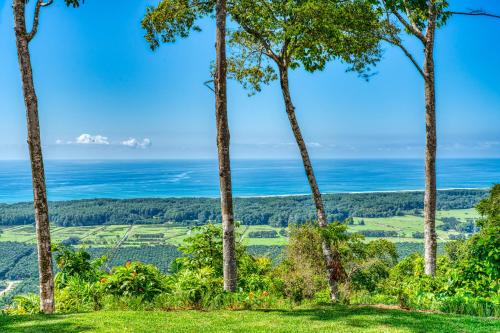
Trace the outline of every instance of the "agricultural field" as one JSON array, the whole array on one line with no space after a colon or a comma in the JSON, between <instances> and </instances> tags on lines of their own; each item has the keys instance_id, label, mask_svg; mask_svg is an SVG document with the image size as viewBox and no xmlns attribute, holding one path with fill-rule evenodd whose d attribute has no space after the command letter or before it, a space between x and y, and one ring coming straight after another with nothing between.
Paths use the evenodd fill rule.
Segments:
<instances>
[{"instance_id":1,"label":"agricultural field","mask_svg":"<svg viewBox=\"0 0 500 333\"><path fill-rule=\"evenodd\" d=\"M387 237L393 241L402 242L422 242L422 239L412 237L413 233L423 231L423 216L408 215L383 218L354 218L354 225L349 225L349 230L356 232L361 232L365 230L396 231L399 235L396 237ZM440 230L440 226L443 225L442 218L448 218L452 217L464 223L471 219L474 221L480 217L476 210L472 208L470 209L466 209L439 211L437 213L436 225L438 237L438 242L443 242L450 240L450 235L458 235L459 232L452 230L446 231Z\"/></svg>"},{"instance_id":2,"label":"agricultural field","mask_svg":"<svg viewBox=\"0 0 500 333\"><path fill-rule=\"evenodd\" d=\"M67 242L86 245L90 247L134 247L164 245L172 245L177 246L181 244L183 240L191 234L193 228L185 226L177 226L171 222L163 224L111 225L66 227L59 227L54 225L51 229L53 242ZM378 218L354 218L348 227L348 231L365 233L366 238L386 238L396 242L422 242L422 238L414 238L414 233L423 232L423 217L412 215ZM281 246L287 244L286 229L267 225L241 225L239 229L241 239L246 245L275 246ZM440 227L443 223L442 219L452 217L463 223L479 218L475 209L454 210L438 211L437 218L438 241L443 242L450 240L450 236L460 234L455 230L441 231ZM12 226L1 228L0 242L12 241L31 244L35 243L35 230L33 224L24 226ZM380 236L372 237L378 231L383 232Z\"/></svg>"}]
</instances>

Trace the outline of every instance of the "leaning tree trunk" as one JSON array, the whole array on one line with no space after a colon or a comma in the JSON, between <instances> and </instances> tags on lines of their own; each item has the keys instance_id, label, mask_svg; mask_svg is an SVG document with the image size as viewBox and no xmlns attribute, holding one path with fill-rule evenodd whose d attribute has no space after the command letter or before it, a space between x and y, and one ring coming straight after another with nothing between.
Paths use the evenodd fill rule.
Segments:
<instances>
[{"instance_id":1,"label":"leaning tree trunk","mask_svg":"<svg viewBox=\"0 0 500 333\"><path fill-rule=\"evenodd\" d=\"M312 195L316 209L316 213L319 226L323 228L327 227L327 222L326 215L321 195L317 183L307 149L298 124L295 113L295 108L292 102L289 89L288 74L288 69L280 66L280 81L285 105L290 124L299 149L308 181L311 189ZM331 300L335 302L338 298L338 281L341 275L341 267L339 257L337 252L332 250L327 239L322 236L322 249L324 257L330 289Z\"/></svg>"},{"instance_id":2,"label":"leaning tree trunk","mask_svg":"<svg viewBox=\"0 0 500 333\"><path fill-rule=\"evenodd\" d=\"M52 266L51 246L48 209L42 151L40 134L37 99L35 92L28 44L29 42L25 20L25 0L14 0L14 13L16 42L18 57L22 79L23 90L26 109L27 123L28 143L31 163L36 229L40 291L40 308L43 313L52 313L54 310L54 286Z\"/></svg>"},{"instance_id":3,"label":"leaning tree trunk","mask_svg":"<svg viewBox=\"0 0 500 333\"><path fill-rule=\"evenodd\" d=\"M223 262L224 290L232 292L236 290L237 275L236 268L236 263L234 225L231 176L229 148L230 142L230 135L227 114L227 107L226 80L227 72L225 39L226 29L226 0L217 0L216 7L216 66L214 86L215 86L216 106L217 144L218 151L219 171L223 236Z\"/></svg>"},{"instance_id":4,"label":"leaning tree trunk","mask_svg":"<svg viewBox=\"0 0 500 333\"><path fill-rule=\"evenodd\" d=\"M436 158L437 140L436 136L435 91L435 81L433 51L434 47L435 21L434 7L431 3L429 11L429 22L427 30L425 47L424 76L425 85L426 131L425 172L424 214L424 244L425 274L434 276L436 271L436 261L437 245L435 225L436 205L437 190L436 189Z\"/></svg>"}]
</instances>

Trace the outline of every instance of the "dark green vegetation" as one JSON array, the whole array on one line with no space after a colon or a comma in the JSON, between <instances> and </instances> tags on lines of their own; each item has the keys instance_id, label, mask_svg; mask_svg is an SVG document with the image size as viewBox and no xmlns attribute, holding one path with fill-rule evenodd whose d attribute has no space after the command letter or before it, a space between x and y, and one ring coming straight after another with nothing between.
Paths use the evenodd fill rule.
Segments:
<instances>
[{"instance_id":1,"label":"dark green vegetation","mask_svg":"<svg viewBox=\"0 0 500 333\"><path fill-rule=\"evenodd\" d=\"M201 198L166 198L164 199L135 199L125 200L101 199L55 202L49 203L50 221L59 226L79 226L113 224L159 224L167 222L174 222L179 225L203 224L209 221L221 221L219 199ZM423 208L423 192L395 192L393 193L358 193L328 194L324 195L325 208L330 221L343 221L350 217L388 217L409 214L418 216ZM235 198L235 218L245 225L268 225L280 227L315 220L314 205L310 196L287 196L289 197ZM443 210L471 208L487 195L486 190L448 190L439 191L437 209ZM0 204L0 225L24 225L34 223L31 203L19 203L17 204Z\"/></svg>"},{"instance_id":2,"label":"dark green vegetation","mask_svg":"<svg viewBox=\"0 0 500 333\"><path fill-rule=\"evenodd\" d=\"M61 313L101 311L103 320L110 311L124 310L149 311L189 309L234 310L263 310L271 313L251 312L265 316L300 312L315 318L324 317L324 321L318 321L317 330L335 329L353 331L348 322L335 316L341 313L348 317L381 311L355 307L324 307L330 299L328 283L324 274L324 262L321 250L321 238L327 239L339 255L335 273L339 279L339 304L374 304L416 310L428 310L488 317L500 315L499 283L500 273L500 238L500 184L493 188L489 197L481 201L477 206L480 217L476 222L477 233L464 240L446 243L439 259L436 278L424 275L424 262L421 254L413 253L401 259L395 244L385 239L364 238L361 234L347 231L371 224L371 218L354 218L341 223L330 223L326 229L308 223L269 231L270 226L254 226L259 237L288 237L288 247L245 246L244 238L238 236L237 248L238 288L236 293L224 293L222 274L222 231L219 225L210 223L193 229L182 238L181 246L123 246L119 236L115 246L81 249L59 244L55 249L56 275L56 310ZM36 288L36 256L30 245L5 242L4 251L18 261L2 274L8 285L14 279L23 280L3 301L9 314L39 313L39 299L35 294L19 295ZM365 331L411 331L413 327L410 318L427 315L386 312L399 315L377 323L371 319L359 327ZM465 331L471 330L464 320L473 320L478 329L490 329L496 322L461 318L447 327L430 324L426 331L447 329ZM460 211L455 222L447 211L441 214L445 219L441 226L455 229L465 221L463 216L471 216L468 211ZM158 232L145 231L144 238L154 240L163 239ZM422 243L404 243L406 254L414 251ZM17 257L12 249L21 245L26 255ZM278 329L283 329L294 322L281 321ZM398 324L400 315L407 318L408 322ZM250 235L249 227L239 231ZM135 226L122 226L128 232ZM251 238L258 240L272 240L276 238ZM16 325L15 320L7 325ZM307 327L316 327L309 322ZM260 326L251 326L259 331Z\"/></svg>"},{"instance_id":3,"label":"dark green vegetation","mask_svg":"<svg viewBox=\"0 0 500 333\"><path fill-rule=\"evenodd\" d=\"M18 263L21 259L32 254L34 251L34 247L30 245L20 243L12 242L0 242L0 279L3 279Z\"/></svg>"},{"instance_id":4,"label":"dark green vegetation","mask_svg":"<svg viewBox=\"0 0 500 333\"><path fill-rule=\"evenodd\" d=\"M0 257L2 270L0 276L0 281L4 280L9 281L20 281L10 293L2 298L0 296L0 306L11 301L12 297L18 294L29 293L36 293L38 282L37 258L34 245L30 245L14 242L0 242ZM109 268L116 266L123 265L128 261L138 261L156 266L162 273L168 273L173 261L181 255L176 246L170 245L166 245L148 246L147 245L140 247L127 247L111 248L107 247L89 248L86 250L94 259L105 255L108 259L104 267ZM282 246L253 245L246 248L249 253L255 256L260 256L270 258L275 264L281 260ZM16 259L11 261L11 257Z\"/></svg>"},{"instance_id":5,"label":"dark green vegetation","mask_svg":"<svg viewBox=\"0 0 500 333\"><path fill-rule=\"evenodd\" d=\"M273 309L290 309L302 305L319 305L330 301L329 286L325 274L320 238L327 239L338 255L335 273L339 280L339 304L384 304L414 310L428 310L489 317L500 315L500 260L500 184L492 189L490 196L479 203L476 208L482 217L476 223L480 230L469 239L446 243L444 254L438 258L438 269L435 277L424 275L424 258L416 252L399 261L395 244L385 239L365 240L361 234L348 232L348 223L330 223L326 229L310 224L290 227L288 232L290 240L281 260L273 265L269 258L253 255L241 241L237 243L238 288L236 294L223 291L222 266L222 230L219 225L209 224L193 229L178 248L179 256L172 261L166 275L165 268L130 260L113 267L106 263L106 256L92 255L84 250L61 245L55 247L57 311L65 313L105 310L109 311L124 310L231 309L236 310L257 309L269 311ZM39 301L37 295L17 295L5 311L11 314L37 313Z\"/></svg>"},{"instance_id":6,"label":"dark green vegetation","mask_svg":"<svg viewBox=\"0 0 500 333\"><path fill-rule=\"evenodd\" d=\"M93 258L106 255L108 259L107 267L122 265L128 260L153 264L166 274L174 259L180 255L177 248L190 233L191 225L201 224L201 220L181 220L180 217L194 218L210 208L216 211L218 204L214 199L187 199L102 200L91 200L53 203L52 211L67 225L94 223L93 219L102 214L106 219L98 219L103 225L60 227L53 224L51 231L53 242L86 247ZM325 195L327 205L334 205L336 201L345 211L342 216L357 214L383 217L358 217L345 219L349 232L359 232L368 236L395 236L386 238L396 243L396 249L401 259L414 252L423 253L421 239L412 235L422 229L422 217L413 215L391 216L402 212L416 214L421 206L421 193L415 192L400 193L352 194ZM16 294L36 291L37 278L34 225L8 225L0 229L0 280L21 281L8 295L6 301ZM289 238L288 228L265 225L243 225L239 229L251 255L270 257L275 264L281 261L281 253ZM238 213L248 212L247 222L259 222L263 215L268 221L274 218L265 212L276 210L277 214L300 214L313 204L307 197L259 198L237 199ZM479 216L473 209L438 211L438 233L443 241L462 235L456 229L467 226ZM440 204L443 208L469 208L486 195L486 191L455 190L442 192ZM30 216L31 208L28 204L0 205L3 210L2 223L9 223L14 220L28 222L23 216ZM115 216L123 216L122 210L134 217L126 220L128 224L115 225L110 223L124 223ZM169 215L178 217L179 221L165 222ZM444 246L440 240L438 252L443 254ZM372 206L369 202L378 202L379 206ZM201 214L207 218L211 215Z\"/></svg>"},{"instance_id":7,"label":"dark green vegetation","mask_svg":"<svg viewBox=\"0 0 500 333\"><path fill-rule=\"evenodd\" d=\"M447 332L488 333L500 331L500 321L463 316L405 312L398 310L388 310L366 307L351 307L336 305L338 306L305 306L288 309L272 309L264 311L233 311L221 310L206 312L198 311L152 312L116 311L44 316L0 316L0 330L4 332L23 333L36 333L41 332L52 333L105 332L107 333L138 332L150 333L157 332L256 332L337 332L341 333L362 332L386 333L399 332Z\"/></svg>"}]
</instances>

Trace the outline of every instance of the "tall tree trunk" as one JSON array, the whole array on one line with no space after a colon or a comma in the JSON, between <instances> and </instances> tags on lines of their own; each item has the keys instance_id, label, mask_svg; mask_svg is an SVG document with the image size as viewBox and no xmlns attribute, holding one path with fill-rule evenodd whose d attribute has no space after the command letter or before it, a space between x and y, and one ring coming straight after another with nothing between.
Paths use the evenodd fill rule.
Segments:
<instances>
[{"instance_id":1,"label":"tall tree trunk","mask_svg":"<svg viewBox=\"0 0 500 333\"><path fill-rule=\"evenodd\" d=\"M298 124L295 113L295 108L292 102L289 89L288 70L286 67L280 66L279 70L280 74L280 82L286 110L293 133L300 152L306 174L311 190L319 226L323 228L327 227L327 222L326 215L321 195L317 183L307 149ZM330 289L331 300L335 302L338 298L338 281L341 274L341 269L339 257L337 252L332 250L328 241L322 237L322 249L324 257Z\"/></svg>"},{"instance_id":2,"label":"tall tree trunk","mask_svg":"<svg viewBox=\"0 0 500 333\"><path fill-rule=\"evenodd\" d=\"M433 52L434 48L435 22L435 6L432 1L429 6L429 21L426 35L424 69L425 93L425 100L426 116L425 115L426 126L425 174L424 213L424 246L425 274L434 276L436 271L436 261L437 245L435 225L436 205L437 190L436 189L436 151L437 147L436 128L435 81Z\"/></svg>"},{"instance_id":3,"label":"tall tree trunk","mask_svg":"<svg viewBox=\"0 0 500 333\"><path fill-rule=\"evenodd\" d=\"M54 300L54 286L52 264L50 230L43 160L39 124L37 99L34 87L26 27L25 18L25 0L14 0L13 8L14 12L16 42L18 57L22 79L23 90L26 109L27 123L28 143L31 163L36 229L40 291L40 309L45 313L52 313L55 307Z\"/></svg>"},{"instance_id":4,"label":"tall tree trunk","mask_svg":"<svg viewBox=\"0 0 500 333\"><path fill-rule=\"evenodd\" d=\"M231 177L229 145L230 147L230 135L227 114L227 104L226 83L227 79L226 48L225 44L226 24L226 0L217 0L216 7L216 61L215 82L216 108L217 142L219 167L220 189L223 232L223 262L224 290L232 292L236 290L237 277L236 264L234 224Z\"/></svg>"}]
</instances>

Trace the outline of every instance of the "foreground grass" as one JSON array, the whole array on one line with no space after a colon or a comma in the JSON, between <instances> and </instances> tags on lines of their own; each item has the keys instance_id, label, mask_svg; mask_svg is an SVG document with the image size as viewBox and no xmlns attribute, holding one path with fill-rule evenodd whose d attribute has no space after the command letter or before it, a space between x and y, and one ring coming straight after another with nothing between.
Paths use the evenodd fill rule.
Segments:
<instances>
[{"instance_id":1,"label":"foreground grass","mask_svg":"<svg viewBox=\"0 0 500 333\"><path fill-rule=\"evenodd\" d=\"M223 310L205 312L191 311L161 312L107 311L67 315L35 316L0 316L0 332L18 333L23 332L63 333L86 332L200 332L331 332L339 333L346 332L492 332L500 332L500 320L484 319L474 317L410 312L363 307L325 306L317 307L303 307L290 310L280 310L229 311Z\"/></svg>"}]
</instances>

